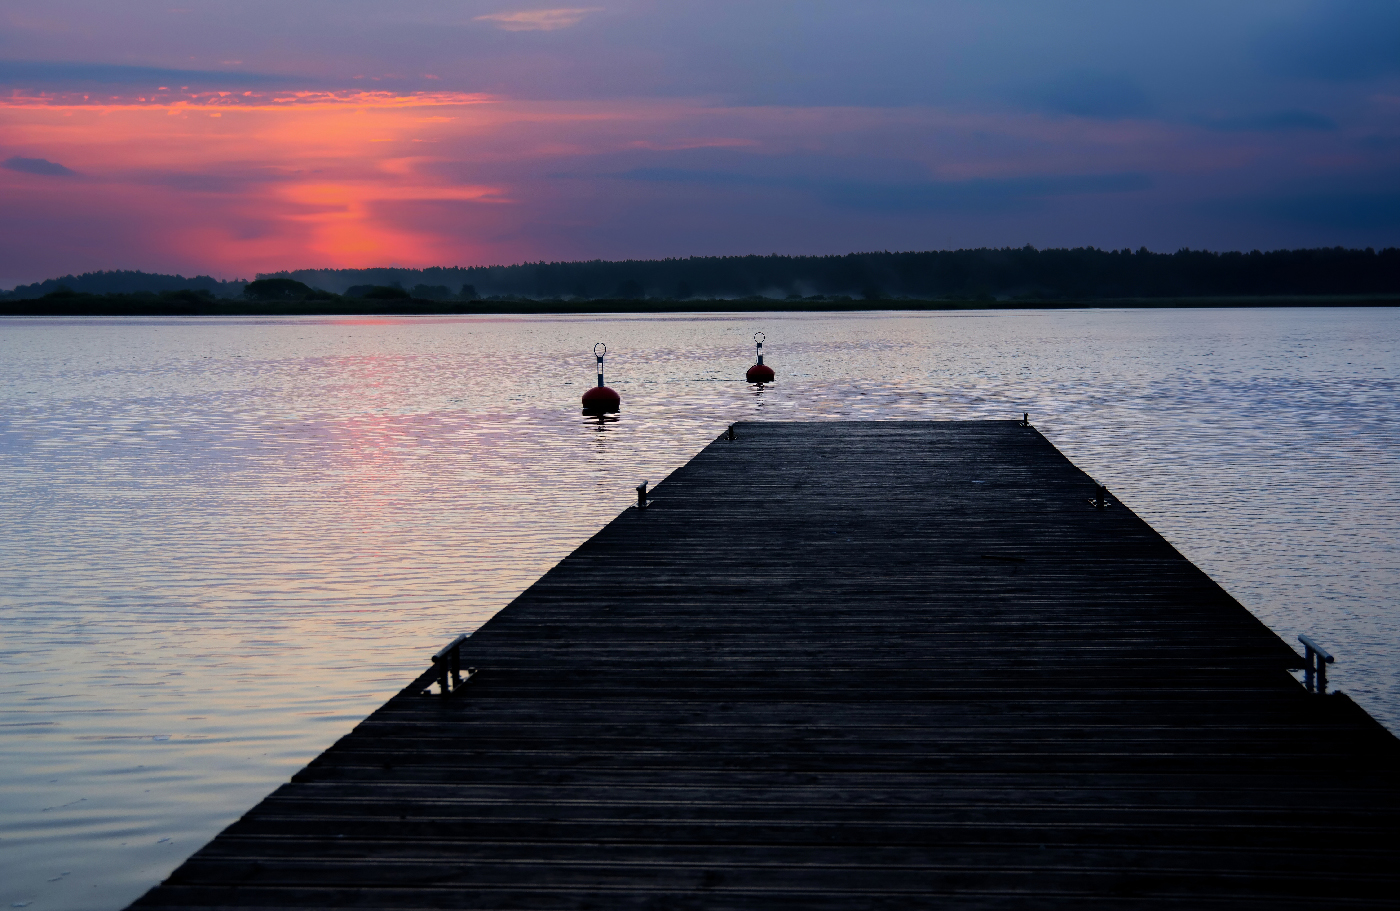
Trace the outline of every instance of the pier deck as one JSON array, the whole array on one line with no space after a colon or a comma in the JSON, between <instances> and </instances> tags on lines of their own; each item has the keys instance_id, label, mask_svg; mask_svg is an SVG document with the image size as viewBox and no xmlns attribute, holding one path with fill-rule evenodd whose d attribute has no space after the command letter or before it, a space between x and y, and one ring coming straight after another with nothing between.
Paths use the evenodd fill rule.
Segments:
<instances>
[{"instance_id":1,"label":"pier deck","mask_svg":"<svg viewBox=\"0 0 1400 911\"><path fill-rule=\"evenodd\" d=\"M798 909L1231 907L1294 908L1395 907L1400 900L1398 743L1345 696L1311 696L1287 673L1299 656L1126 507L1093 508L1095 484L1034 429L1011 423L744 423L655 488L652 508L622 513L461 645L462 664L480 670L452 697L418 695L431 681L426 673L190 859L133 908Z\"/></svg>"}]
</instances>

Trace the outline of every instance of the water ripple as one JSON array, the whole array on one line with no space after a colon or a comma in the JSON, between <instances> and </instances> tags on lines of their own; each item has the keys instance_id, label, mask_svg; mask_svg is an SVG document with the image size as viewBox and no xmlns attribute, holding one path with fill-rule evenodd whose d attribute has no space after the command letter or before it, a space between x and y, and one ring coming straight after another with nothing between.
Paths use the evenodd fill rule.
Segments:
<instances>
[{"instance_id":1,"label":"water ripple","mask_svg":"<svg viewBox=\"0 0 1400 911\"><path fill-rule=\"evenodd\" d=\"M1340 655L1333 680L1394 729L1400 728L1400 611L1392 595L1400 572L1400 421L1394 352L1400 349L1400 320L1393 309L705 315L582 318L226 319L6 319L0 332L0 614L6 631L0 677L1 904L103 909L121 908L398 689L443 641L478 625L625 507L639 481L659 482L734 420L1005 419L1022 413L1281 635L1313 634ZM608 381L624 398L620 420L602 423L578 415L578 398L592 380L591 344L609 343ZM740 382L760 327L780 381L760 393Z\"/></svg>"}]
</instances>

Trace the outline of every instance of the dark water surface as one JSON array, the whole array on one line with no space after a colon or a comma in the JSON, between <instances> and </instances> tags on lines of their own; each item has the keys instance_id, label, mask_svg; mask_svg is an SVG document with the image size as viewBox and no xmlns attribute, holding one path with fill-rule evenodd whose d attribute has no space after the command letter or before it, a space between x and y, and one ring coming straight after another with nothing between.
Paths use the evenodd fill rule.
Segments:
<instances>
[{"instance_id":1,"label":"dark water surface","mask_svg":"<svg viewBox=\"0 0 1400 911\"><path fill-rule=\"evenodd\" d=\"M659 482L734 420L1008 419L1028 410L1038 428L1287 640L1309 632L1339 655L1332 679L1394 730L1400 729L1400 396L1396 376L1400 313L1393 309L1031 311L570 318L4 319L0 329L0 908L113 909L123 907L407 682L447 639L477 626L626 506L640 481ZM577 398L592 381L591 344L609 343L608 381L624 398L621 420L601 426L578 415ZM760 328L779 381L760 394L741 382Z\"/></svg>"}]
</instances>

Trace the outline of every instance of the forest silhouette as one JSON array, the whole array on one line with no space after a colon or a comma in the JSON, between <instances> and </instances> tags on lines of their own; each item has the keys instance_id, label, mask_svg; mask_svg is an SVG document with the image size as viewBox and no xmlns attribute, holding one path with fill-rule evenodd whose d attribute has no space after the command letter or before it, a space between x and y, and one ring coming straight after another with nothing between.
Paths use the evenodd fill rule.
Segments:
<instances>
[{"instance_id":1,"label":"forest silhouette","mask_svg":"<svg viewBox=\"0 0 1400 911\"><path fill-rule=\"evenodd\" d=\"M1039 250L1029 247L946 251L856 253L839 256L739 256L617 261L529 262L507 266L298 270L259 274L253 282L120 271L88 273L24 285L0 296L0 300L72 300L74 295L121 295L153 300L176 291L200 292L201 299L325 302L341 299L444 302L541 301L725 302L723 309L762 309L779 300L789 307L807 303L869 305L878 301L1010 302L1024 306L1100 300L1376 296L1400 294L1400 250L1325 248L1242 253L1181 250L1174 253L1088 248Z\"/></svg>"}]
</instances>

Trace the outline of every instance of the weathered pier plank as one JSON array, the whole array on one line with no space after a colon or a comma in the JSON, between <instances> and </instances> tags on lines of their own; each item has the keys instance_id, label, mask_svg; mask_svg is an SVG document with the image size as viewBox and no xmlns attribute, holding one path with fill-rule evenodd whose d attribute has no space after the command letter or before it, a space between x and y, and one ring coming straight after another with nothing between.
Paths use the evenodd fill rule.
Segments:
<instances>
[{"instance_id":1,"label":"weathered pier plank","mask_svg":"<svg viewBox=\"0 0 1400 911\"><path fill-rule=\"evenodd\" d=\"M453 696L424 696L426 673L139 900L133 908L729 908L1395 907L1400 895L1395 849L1400 810L1397 741L1344 696L1309 696L1288 672L1299 656L1126 507L1093 508L1094 483L1034 430L1016 422L740 424L656 488L652 508L624 512L461 645L462 664L480 670Z\"/></svg>"}]
</instances>

